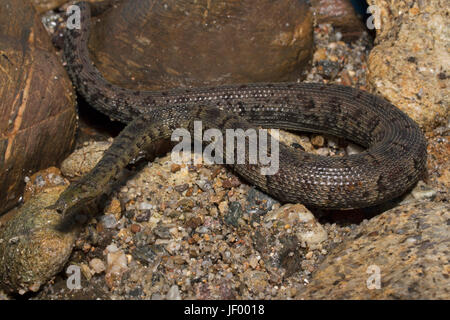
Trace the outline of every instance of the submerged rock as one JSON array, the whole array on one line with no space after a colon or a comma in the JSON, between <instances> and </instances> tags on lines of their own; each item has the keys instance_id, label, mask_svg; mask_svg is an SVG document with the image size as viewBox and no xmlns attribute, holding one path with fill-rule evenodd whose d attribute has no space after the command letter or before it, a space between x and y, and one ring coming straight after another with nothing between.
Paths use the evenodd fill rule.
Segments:
<instances>
[{"instance_id":1,"label":"submerged rock","mask_svg":"<svg viewBox=\"0 0 450 320\"><path fill-rule=\"evenodd\" d=\"M45 208L55 202L65 187L59 186L44 191L31 199L20 208L18 213L0 230L0 285L5 291L23 294L29 291L37 292L41 285L45 283L62 270L72 251L78 233L78 229L70 226L63 228L61 215L54 211Z\"/></svg>"}]
</instances>

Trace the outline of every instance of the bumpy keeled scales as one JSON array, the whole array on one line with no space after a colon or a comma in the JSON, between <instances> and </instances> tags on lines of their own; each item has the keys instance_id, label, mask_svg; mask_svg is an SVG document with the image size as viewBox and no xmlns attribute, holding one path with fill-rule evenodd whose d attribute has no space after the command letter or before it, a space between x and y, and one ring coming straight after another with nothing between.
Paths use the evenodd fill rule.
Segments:
<instances>
[{"instance_id":1,"label":"bumpy keeled scales","mask_svg":"<svg viewBox=\"0 0 450 320\"><path fill-rule=\"evenodd\" d=\"M81 10L81 29L68 30L64 52L68 72L79 93L95 108L112 118L129 124L116 139L97 166L77 183L73 184L62 194L55 207L62 211L80 204L101 194L107 184L111 182L122 168L144 148L170 137L173 130L180 127L192 129L192 120L202 120L204 125L213 128L241 128L245 130L255 126L326 133L344 137L368 148L360 154L343 157L326 157L313 155L280 145L279 170L275 175L261 175L259 165L233 165L235 171L251 183L283 202L298 202L312 207L329 208L358 208L378 204L401 195L417 181L423 172L426 161L426 142L417 124L401 111L383 99L359 90L344 86L316 84L276 83L237 85L189 89L178 89L163 91L135 91L117 87L106 81L91 63L87 46L91 11L86 3L79 3Z\"/></svg>"}]
</instances>

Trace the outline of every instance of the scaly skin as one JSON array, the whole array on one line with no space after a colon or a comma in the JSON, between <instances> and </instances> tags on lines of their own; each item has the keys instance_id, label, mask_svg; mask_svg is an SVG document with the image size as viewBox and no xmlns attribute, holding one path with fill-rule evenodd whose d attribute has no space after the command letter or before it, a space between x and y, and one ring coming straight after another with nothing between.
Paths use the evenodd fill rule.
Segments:
<instances>
[{"instance_id":1,"label":"scaly skin","mask_svg":"<svg viewBox=\"0 0 450 320\"><path fill-rule=\"evenodd\" d=\"M265 176L260 174L260 165L233 165L234 170L248 181L283 202L303 203L308 206L330 209L341 209L367 207L379 204L399 196L414 185L422 175L426 164L426 142L418 125L401 111L383 99L363 91L344 86L319 84L279 83L250 84L161 91L135 91L118 87L106 81L90 61L87 46L90 16L88 3L80 3L82 29L68 30L65 43L64 55L67 63L67 70L78 92L94 107L111 118L129 124L117 138L97 166L78 183L70 186L54 206L62 212L97 197L116 176L119 171L143 148L147 148L157 141L167 140L174 129L184 127L191 129L193 120L202 120L209 128L241 128L245 130L257 126L301 131L320 132L343 137L368 148L360 154L343 157L323 157L297 151L280 144L278 174Z\"/></svg>"}]
</instances>

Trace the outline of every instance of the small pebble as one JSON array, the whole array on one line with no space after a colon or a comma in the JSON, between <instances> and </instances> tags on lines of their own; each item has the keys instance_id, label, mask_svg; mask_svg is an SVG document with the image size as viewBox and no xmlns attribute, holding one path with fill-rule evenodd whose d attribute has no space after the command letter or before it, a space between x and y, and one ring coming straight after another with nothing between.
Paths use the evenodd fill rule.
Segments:
<instances>
[{"instance_id":1,"label":"small pebble","mask_svg":"<svg viewBox=\"0 0 450 320\"><path fill-rule=\"evenodd\" d=\"M412 196L417 200L429 199L433 199L436 195L437 194L436 190L433 189L427 185L422 181L419 181L417 185L411 192Z\"/></svg>"},{"instance_id":2,"label":"small pebble","mask_svg":"<svg viewBox=\"0 0 450 320\"><path fill-rule=\"evenodd\" d=\"M105 265L103 261L97 258L93 258L89 263L89 267L93 270L95 274L98 274L104 272L106 269Z\"/></svg>"},{"instance_id":3,"label":"small pebble","mask_svg":"<svg viewBox=\"0 0 450 320\"><path fill-rule=\"evenodd\" d=\"M117 221L114 215L110 214L106 214L108 215L103 215L100 219L100 221L104 227L104 228L109 229L115 228L117 224Z\"/></svg>"},{"instance_id":4,"label":"small pebble","mask_svg":"<svg viewBox=\"0 0 450 320\"><path fill-rule=\"evenodd\" d=\"M350 143L349 143L346 149L346 153L349 155L357 154L361 153L364 149L354 144Z\"/></svg>"},{"instance_id":5,"label":"small pebble","mask_svg":"<svg viewBox=\"0 0 450 320\"><path fill-rule=\"evenodd\" d=\"M323 147L325 142L325 140L323 136L319 135L316 135L312 137L311 142L315 147Z\"/></svg>"},{"instance_id":6,"label":"small pebble","mask_svg":"<svg viewBox=\"0 0 450 320\"><path fill-rule=\"evenodd\" d=\"M169 290L166 296L166 299L169 300L181 300L181 295L179 289L177 285L173 285Z\"/></svg>"},{"instance_id":7,"label":"small pebble","mask_svg":"<svg viewBox=\"0 0 450 320\"><path fill-rule=\"evenodd\" d=\"M141 231L141 226L137 224L132 224L130 228L133 233L136 233Z\"/></svg>"}]
</instances>

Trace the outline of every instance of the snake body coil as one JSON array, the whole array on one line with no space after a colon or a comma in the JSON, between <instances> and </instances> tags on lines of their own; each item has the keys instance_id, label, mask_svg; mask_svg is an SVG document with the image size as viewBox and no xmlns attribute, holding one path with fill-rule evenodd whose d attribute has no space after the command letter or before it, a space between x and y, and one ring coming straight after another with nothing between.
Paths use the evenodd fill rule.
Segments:
<instances>
[{"instance_id":1,"label":"snake body coil","mask_svg":"<svg viewBox=\"0 0 450 320\"><path fill-rule=\"evenodd\" d=\"M84 200L93 198L102 192L103 188L140 149L162 139L170 138L170 133L178 127L183 126L190 128L193 120L200 120L215 128L249 128L253 126L325 133L346 138L367 148L360 154L341 157L324 157L302 152L280 145L278 174L265 176L260 174L258 166L250 165L234 165L234 169L248 181L281 201L299 203L314 207L327 208L357 208L375 205L397 197L415 184L423 172L426 164L426 142L418 125L401 111L383 99L363 91L344 86L319 84L279 83L232 85L205 88L175 89L164 91L134 91L118 87L106 81L90 61L87 44L89 35L90 11L87 3L80 3L81 15L81 29L68 30L65 42L64 54L67 64L66 68L77 90L92 106L113 119L129 124L117 138L98 165L79 182L70 186L62 195L55 206L63 211Z\"/></svg>"}]
</instances>

